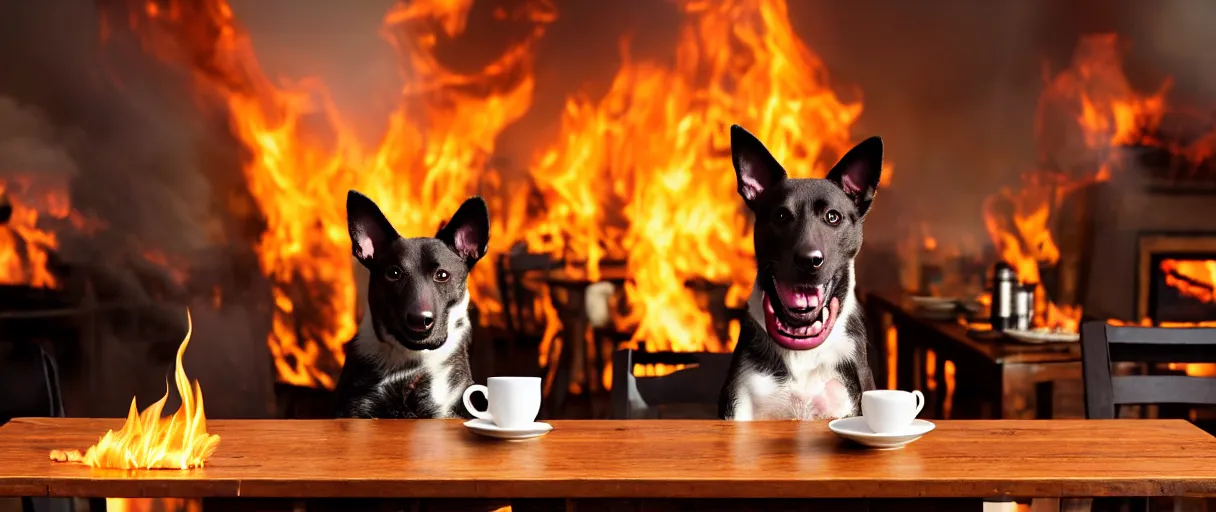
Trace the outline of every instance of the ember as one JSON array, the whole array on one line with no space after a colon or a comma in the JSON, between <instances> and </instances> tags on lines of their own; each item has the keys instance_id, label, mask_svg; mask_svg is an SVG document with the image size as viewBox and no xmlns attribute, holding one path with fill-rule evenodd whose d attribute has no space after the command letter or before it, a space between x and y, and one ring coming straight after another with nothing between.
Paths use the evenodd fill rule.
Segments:
<instances>
[{"instance_id":1,"label":"ember","mask_svg":"<svg viewBox=\"0 0 1216 512\"><path fill-rule=\"evenodd\" d=\"M126 421L120 430L108 432L82 455L79 451L51 451L50 459L61 462L81 462L93 468L127 469L187 469L201 467L217 448L220 440L220 436L207 433L202 391L198 382L190 383L182 367L182 359L192 334L192 321L187 310L187 332L176 354L175 382L182 401L181 407L172 417L162 418L161 414L169 395L167 390L165 396L139 414L133 397Z\"/></svg>"}]
</instances>

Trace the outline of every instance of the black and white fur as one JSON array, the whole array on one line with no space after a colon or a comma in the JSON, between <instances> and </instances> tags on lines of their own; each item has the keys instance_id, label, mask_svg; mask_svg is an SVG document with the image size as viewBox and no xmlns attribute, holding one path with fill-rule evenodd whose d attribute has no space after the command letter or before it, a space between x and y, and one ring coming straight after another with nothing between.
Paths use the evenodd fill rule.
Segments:
<instances>
[{"instance_id":1,"label":"black and white fur","mask_svg":"<svg viewBox=\"0 0 1216 512\"><path fill-rule=\"evenodd\" d=\"M878 188L882 163L882 141L876 137L865 140L844 155L824 179L792 179L758 139L739 126L731 126L732 156L739 192L755 217L754 240L758 271L727 380L720 396L719 413L722 418L745 421L767 419L824 419L860 415L860 393L876 387L867 360L867 338L862 314L855 296L854 260L862 245L862 224ZM799 309L776 301L783 296L777 289L801 290ZM818 333L814 336L786 335L781 333ZM784 345L774 340L783 335Z\"/></svg>"},{"instance_id":2,"label":"black and white fur","mask_svg":"<svg viewBox=\"0 0 1216 512\"><path fill-rule=\"evenodd\" d=\"M348 222L354 257L369 271L363 317L356 335L345 347L346 361L337 388L339 417L378 418L472 418L462 405L462 392L473 383L468 356L472 327L468 311L470 300L466 280L475 263L486 254L489 236L488 209L480 197L468 198L434 238L401 238L373 201L353 190L347 196Z\"/></svg>"}]
</instances>

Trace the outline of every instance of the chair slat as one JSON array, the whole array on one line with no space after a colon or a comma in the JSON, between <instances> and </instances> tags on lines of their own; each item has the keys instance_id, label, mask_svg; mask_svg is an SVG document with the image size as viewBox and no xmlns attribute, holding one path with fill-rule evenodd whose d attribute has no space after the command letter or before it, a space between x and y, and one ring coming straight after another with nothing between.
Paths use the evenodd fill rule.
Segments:
<instances>
[{"instance_id":1,"label":"chair slat","mask_svg":"<svg viewBox=\"0 0 1216 512\"><path fill-rule=\"evenodd\" d=\"M1196 377L1176 375L1156 375L1138 376L1118 376L1111 378L1115 405L1140 404L1171 404L1216 405L1216 378Z\"/></svg>"},{"instance_id":2,"label":"chair slat","mask_svg":"<svg viewBox=\"0 0 1216 512\"><path fill-rule=\"evenodd\" d=\"M1084 323L1081 330L1082 358L1085 387L1086 414L1088 418L1115 418L1117 405L1133 404L1146 405L1182 404L1187 405L1216 405L1216 379L1175 375L1112 376L1111 362L1124 362L1148 364L1216 362L1216 328L1160 328L1112 326L1098 320Z\"/></svg>"},{"instance_id":3,"label":"chair slat","mask_svg":"<svg viewBox=\"0 0 1216 512\"><path fill-rule=\"evenodd\" d=\"M1173 345L1202 345L1216 347L1216 329L1210 328L1162 328L1106 325L1105 329L1107 342L1111 344Z\"/></svg>"}]
</instances>

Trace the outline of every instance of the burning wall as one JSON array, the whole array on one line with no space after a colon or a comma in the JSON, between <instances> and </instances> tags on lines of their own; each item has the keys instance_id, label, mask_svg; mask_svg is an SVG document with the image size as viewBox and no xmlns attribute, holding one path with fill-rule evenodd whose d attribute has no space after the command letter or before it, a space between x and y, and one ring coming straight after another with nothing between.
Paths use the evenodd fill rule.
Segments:
<instances>
[{"instance_id":1,"label":"burning wall","mask_svg":"<svg viewBox=\"0 0 1216 512\"><path fill-rule=\"evenodd\" d=\"M27 335L47 345L60 359L66 405L72 414L100 416L120 409L133 393L150 398L163 394L163 377L172 363L171 351L163 350L184 332L180 309L196 300L209 326L198 338L222 355L202 358L200 375L233 375L215 382L223 416L250 416L265 408L258 380L268 379L268 362L243 344L259 323L249 311L221 312L218 307L224 296L234 300L257 286L252 276L239 270L238 227L215 197L223 197L228 183L224 162L238 162L236 154L214 144L185 87L155 67L138 60L101 52L97 42L98 12L88 1L54 0L36 4L8 3L0 14L0 42L9 72L0 74L0 170L7 205L14 209L10 225L0 228L0 238L23 238L15 251L24 276L5 278L4 297L10 308L50 307L26 302L27 287L45 285L59 313L45 333L4 320L6 336ZM45 261L29 258L25 247L31 226L44 233ZM33 278L43 265L52 271L53 282ZM80 333L80 339L48 339L65 331Z\"/></svg>"},{"instance_id":2,"label":"burning wall","mask_svg":"<svg viewBox=\"0 0 1216 512\"><path fill-rule=\"evenodd\" d=\"M861 134L883 134L902 169L867 225L867 255L897 237L890 224L926 222L945 248L953 231L984 236L981 202L1011 176L1036 165L1031 110L1044 85L1037 71L1042 57L1070 50L1090 19L1109 19L1141 9L1130 2L1090 9L1044 1L988 4L941 0L930 7L865 1L826 5L769 1L629 3L610 9L597 2L383 2L364 28L329 27L319 5L307 7L317 26L339 33L382 33L395 64L348 64L337 51L318 58L306 48L267 47L242 22L260 17L291 25L303 16L283 4L210 1L99 1L105 45L92 54L105 62L69 62L61 67L91 70L89 81L61 72L45 74L50 89L89 84L89 93L71 90L48 102L58 110L94 112L96 120L74 123L93 140L86 181L72 191L72 205L112 226L80 245L96 257L121 246L133 261L183 262L191 291L226 304L241 300L238 285L191 282L218 259L195 254L201 248L224 247L220 260L230 276L247 272L231 254L248 253L254 273L269 283L268 313L249 298L248 316L272 318L270 344L279 380L305 385L329 387L341 363L340 345L353 333L357 305L340 199L346 188L360 188L377 199L406 234L429 235L466 194L481 192L494 202L493 252L521 239L536 251L552 251L593 270L601 258L623 257L636 280L626 291L634 306L627 322L655 347L728 349L730 341L716 338L682 281L699 277L724 282L739 295L751 276L746 218L737 210L723 137L725 124L740 122L759 134L797 175L815 175ZM1003 195L1030 229L1042 220L1035 205L1057 201L1051 178ZM77 7L72 44L91 49L98 13ZM498 308L488 264L475 277L478 304L490 319ZM34 47L24 66L35 70L65 52L62 40L44 50ZM78 99L117 83L109 111ZM367 75L377 91L352 115ZM1019 233L1033 250L1050 259L1050 245ZM130 52L132 39L161 62L148 63ZM401 86L385 99L377 94L395 73ZM129 233L137 235L99 245L95 238ZM320 59L329 76L307 77ZM269 66L265 53L296 60ZM35 86L6 84L36 98ZM143 130L112 125L138 119ZM31 45L16 36L6 46ZM14 19L46 17L33 11ZM600 79L585 88L585 75Z\"/></svg>"},{"instance_id":3,"label":"burning wall","mask_svg":"<svg viewBox=\"0 0 1216 512\"><path fill-rule=\"evenodd\" d=\"M358 139L320 81L279 82L269 78L230 6L224 2L105 2L104 35L127 25L149 52L189 73L203 106L226 114L233 134L248 153L243 173L266 228L255 244L263 271L274 284L274 330L269 341L280 379L294 384L330 387L342 360L341 345L354 334L356 301L343 210L331 192L355 187L376 197L407 236L429 235L465 195L479 192L491 198L494 248L500 250L524 239L533 251L554 253L595 273L603 256L625 259L634 281L626 290L634 314L626 322L637 327L637 337L658 348L726 350L729 340L718 340L684 282L697 278L721 282L741 297L753 271L745 217L733 199L725 128L731 123L745 123L766 140L795 176L818 175L850 145L850 127L862 106L839 101L826 82L826 69L793 33L784 1L743 0L716 4L676 2L685 19L672 66L626 59L605 99L574 98L568 102L560 135L530 166L528 180L506 179L491 159L499 132L527 112L533 95L534 48L555 16L553 5L538 1L495 7L487 13L499 22L523 28L499 56L469 73L452 70L436 56L443 42L463 35L473 3L400 3L387 13L382 31L401 57L405 85L380 142L369 145ZM500 309L484 264L475 279L477 303L489 319ZM544 205L540 211L528 209L528 184Z\"/></svg>"}]
</instances>

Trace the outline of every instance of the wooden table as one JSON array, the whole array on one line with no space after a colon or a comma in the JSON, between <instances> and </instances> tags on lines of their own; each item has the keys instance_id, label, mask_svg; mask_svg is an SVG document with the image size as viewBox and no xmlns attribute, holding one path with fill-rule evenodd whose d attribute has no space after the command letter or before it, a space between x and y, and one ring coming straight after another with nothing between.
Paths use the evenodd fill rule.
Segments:
<instances>
[{"instance_id":1,"label":"wooden table","mask_svg":"<svg viewBox=\"0 0 1216 512\"><path fill-rule=\"evenodd\" d=\"M211 420L208 429L223 439L206 468L184 471L94 470L78 464L50 462L50 449L84 448L121 419L67 419L18 419L0 428L0 496L112 497L455 498L681 499L714 501L781 497L787 499L964 498L1134 496L1216 496L1216 439L1182 420L1044 420L940 421L935 432L899 451L878 451L859 448L829 432L826 422L732 422L689 420L611 421L554 421L555 430L543 438L514 443L476 437L455 420Z\"/></svg>"},{"instance_id":2,"label":"wooden table","mask_svg":"<svg viewBox=\"0 0 1216 512\"><path fill-rule=\"evenodd\" d=\"M868 293L865 298L866 315L872 343L879 350L885 350L885 328L893 325L897 333L897 389L919 389L926 393L926 412L932 417L943 418L945 360L951 360L956 366L956 384L952 417L992 419L1045 419L1055 417L1084 417L1079 343L1026 344L992 333L988 340L969 335L967 327L957 322L925 318L915 313L915 308L905 297L883 293ZM1052 398L1057 388L1054 384L1064 380L1074 384L1070 387L1060 387L1060 391L1074 391L1063 404L1054 404ZM925 352L930 350L935 354L933 391L926 379L927 372ZM887 372L875 367L875 374L881 388ZM879 366L887 362L884 355L870 358ZM1053 408L1061 410L1053 415Z\"/></svg>"}]
</instances>

